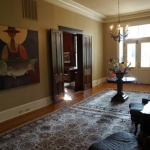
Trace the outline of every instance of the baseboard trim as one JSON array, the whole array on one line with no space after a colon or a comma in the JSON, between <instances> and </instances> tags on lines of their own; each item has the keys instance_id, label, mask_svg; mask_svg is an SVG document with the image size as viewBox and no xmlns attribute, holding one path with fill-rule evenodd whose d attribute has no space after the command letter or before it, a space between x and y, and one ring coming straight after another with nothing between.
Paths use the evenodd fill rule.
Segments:
<instances>
[{"instance_id":1,"label":"baseboard trim","mask_svg":"<svg viewBox=\"0 0 150 150\"><path fill-rule=\"evenodd\" d=\"M97 80L93 80L92 83L92 87L93 87L100 84L104 82L106 82L106 77L104 77L102 78Z\"/></svg>"},{"instance_id":2,"label":"baseboard trim","mask_svg":"<svg viewBox=\"0 0 150 150\"><path fill-rule=\"evenodd\" d=\"M27 113L35 110L46 106L50 104L52 104L52 99L51 97L47 97L42 99L29 103L16 107L0 112L0 123L13 118ZM106 82L106 77L96 80L93 80L92 83L92 87L93 87L100 84L104 82Z\"/></svg>"},{"instance_id":3,"label":"baseboard trim","mask_svg":"<svg viewBox=\"0 0 150 150\"><path fill-rule=\"evenodd\" d=\"M51 97L47 97L42 99L29 103L16 107L15 107L11 109L10 109L0 112L0 122L4 122L5 121L13 118L24 114L35 110L46 106L52 103L52 99Z\"/></svg>"}]
</instances>

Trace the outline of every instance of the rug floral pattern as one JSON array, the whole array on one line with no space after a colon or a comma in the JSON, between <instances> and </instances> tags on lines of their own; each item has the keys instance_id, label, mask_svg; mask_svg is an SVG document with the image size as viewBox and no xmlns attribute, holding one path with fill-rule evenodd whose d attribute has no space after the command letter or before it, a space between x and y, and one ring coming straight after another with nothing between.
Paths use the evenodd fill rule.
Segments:
<instances>
[{"instance_id":1,"label":"rug floral pattern","mask_svg":"<svg viewBox=\"0 0 150 150\"><path fill-rule=\"evenodd\" d=\"M148 98L150 95L150 93L148 92L130 91L124 91L123 93L127 95L128 95L129 98L124 102L123 103L119 103L114 101L111 101L111 98L117 93L116 90L112 89L110 90L105 90L101 92L90 98L85 99L87 100L82 101L74 106L74 107L78 107L82 109L85 109L102 112L111 113L113 112L114 115L125 115L129 116L129 104L132 102L139 102L141 103L143 98Z\"/></svg>"},{"instance_id":2,"label":"rug floral pattern","mask_svg":"<svg viewBox=\"0 0 150 150\"><path fill-rule=\"evenodd\" d=\"M108 90L100 93L91 98L89 98L80 103L77 104L72 107L65 107L59 110L47 115L40 118L27 124L21 126L11 131L4 134L0 135L0 150L88 150L88 148L92 143L105 138L111 134L120 131L124 130L133 133L134 128L131 123L129 115L121 115L120 112L121 109L124 108L124 113L128 111L127 107L121 105L128 105L123 103L114 109L120 111L114 111L109 103L111 102L105 99L110 99L110 96L114 94L114 90ZM99 107L102 108L108 108L104 111L98 111ZM137 98L141 95L141 93L135 93L138 95ZM99 102L103 101L104 103ZM106 94L108 91L108 95ZM142 93L147 94L149 93Z\"/></svg>"}]
</instances>

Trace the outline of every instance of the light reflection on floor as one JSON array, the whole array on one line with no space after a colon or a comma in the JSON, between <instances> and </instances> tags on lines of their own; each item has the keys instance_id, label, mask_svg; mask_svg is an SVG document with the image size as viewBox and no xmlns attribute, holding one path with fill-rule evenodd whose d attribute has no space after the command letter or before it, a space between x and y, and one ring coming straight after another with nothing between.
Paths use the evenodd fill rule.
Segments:
<instances>
[{"instance_id":1,"label":"light reflection on floor","mask_svg":"<svg viewBox=\"0 0 150 150\"><path fill-rule=\"evenodd\" d=\"M67 89L65 89L65 93L64 98L65 101L69 101L72 100L71 96L69 95Z\"/></svg>"}]
</instances>

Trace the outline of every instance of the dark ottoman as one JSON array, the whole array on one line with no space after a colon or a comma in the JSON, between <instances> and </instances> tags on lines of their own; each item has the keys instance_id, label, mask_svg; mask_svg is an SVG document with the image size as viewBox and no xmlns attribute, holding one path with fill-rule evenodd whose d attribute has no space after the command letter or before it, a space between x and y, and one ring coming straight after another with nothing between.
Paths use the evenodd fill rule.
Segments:
<instances>
[{"instance_id":1,"label":"dark ottoman","mask_svg":"<svg viewBox=\"0 0 150 150\"><path fill-rule=\"evenodd\" d=\"M121 131L123 132L118 132L111 135L105 139L98 142L93 143L89 148L89 150L138 150L139 146L138 148L138 143L135 135L132 134L125 131Z\"/></svg>"}]
</instances>

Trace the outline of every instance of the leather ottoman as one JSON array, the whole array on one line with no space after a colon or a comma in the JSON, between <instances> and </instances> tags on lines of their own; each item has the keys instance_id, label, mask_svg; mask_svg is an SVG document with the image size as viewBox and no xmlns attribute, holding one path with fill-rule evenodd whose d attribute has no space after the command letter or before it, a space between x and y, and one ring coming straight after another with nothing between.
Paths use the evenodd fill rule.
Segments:
<instances>
[{"instance_id":1,"label":"leather ottoman","mask_svg":"<svg viewBox=\"0 0 150 150\"><path fill-rule=\"evenodd\" d=\"M94 143L90 146L88 150L138 150L139 148L137 140L135 135L132 134L125 131L121 131L123 132L118 132L111 135L105 139Z\"/></svg>"}]
</instances>

